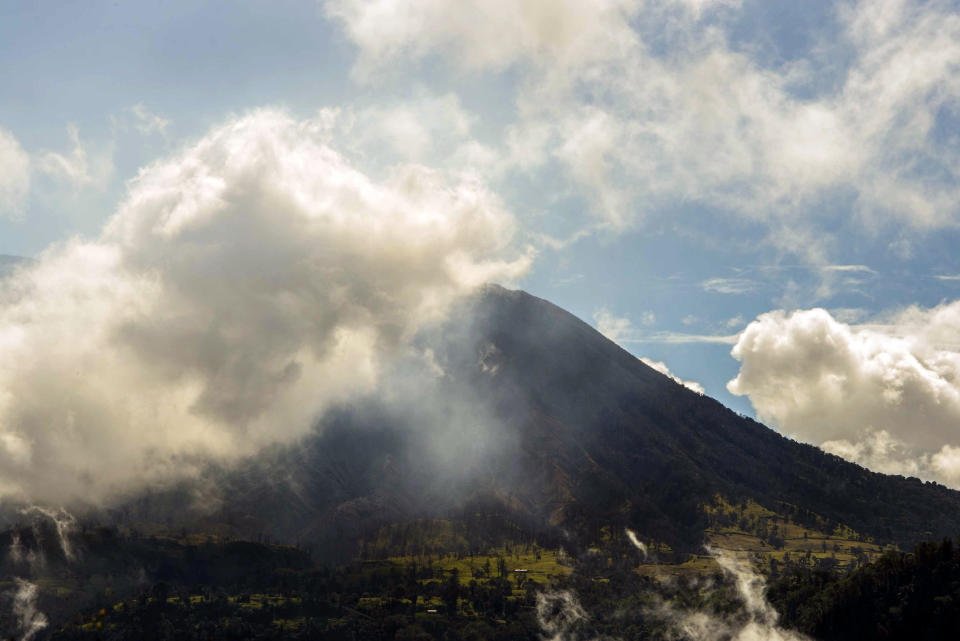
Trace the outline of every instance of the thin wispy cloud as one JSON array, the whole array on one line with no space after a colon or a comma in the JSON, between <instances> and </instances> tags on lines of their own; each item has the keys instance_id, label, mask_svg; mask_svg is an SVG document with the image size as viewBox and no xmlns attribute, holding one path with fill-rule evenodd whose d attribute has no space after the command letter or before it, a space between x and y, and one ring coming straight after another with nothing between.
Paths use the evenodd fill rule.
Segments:
<instances>
[{"instance_id":1,"label":"thin wispy cloud","mask_svg":"<svg viewBox=\"0 0 960 641\"><path fill-rule=\"evenodd\" d=\"M133 119L133 125L136 130L145 135L158 134L164 134L167 128L170 124L170 120L155 113L142 103L138 103L127 110Z\"/></svg>"},{"instance_id":2,"label":"thin wispy cloud","mask_svg":"<svg viewBox=\"0 0 960 641\"><path fill-rule=\"evenodd\" d=\"M644 343L685 344L694 344L698 343L711 344L724 344L733 345L738 341L739 334L722 335L708 334L700 334L677 332L657 332L635 337L631 342Z\"/></svg>"},{"instance_id":3,"label":"thin wispy cloud","mask_svg":"<svg viewBox=\"0 0 960 641\"><path fill-rule=\"evenodd\" d=\"M847 264L834 264L820 267L821 270L826 272L843 273L877 274L877 272L871 268L865 265Z\"/></svg>"},{"instance_id":4,"label":"thin wispy cloud","mask_svg":"<svg viewBox=\"0 0 960 641\"><path fill-rule=\"evenodd\" d=\"M744 325L745 321L744 317L740 314L730 318L724 323L727 328L731 328L740 327Z\"/></svg>"},{"instance_id":5,"label":"thin wispy cloud","mask_svg":"<svg viewBox=\"0 0 960 641\"><path fill-rule=\"evenodd\" d=\"M60 151L44 150L35 154L34 165L37 170L77 190L91 188L96 190L105 188L114 171L112 152L109 148L92 151L89 146L81 137L79 129L76 125L71 123L66 128L71 147L69 151Z\"/></svg>"},{"instance_id":6,"label":"thin wispy cloud","mask_svg":"<svg viewBox=\"0 0 960 641\"><path fill-rule=\"evenodd\" d=\"M593 319L598 331L611 340L621 344L625 343L636 342L641 330L635 327L632 320L627 317L614 315L604 307L594 312ZM655 325L656 317L651 311L645 311L639 317L639 323L644 326Z\"/></svg>"},{"instance_id":7,"label":"thin wispy cloud","mask_svg":"<svg viewBox=\"0 0 960 641\"><path fill-rule=\"evenodd\" d=\"M649 343L680 344L708 343L721 344L736 344L738 334L728 335L721 335L660 331L651 331L645 328L636 327L629 317L612 315L606 308L602 308L593 313L593 319L598 331L611 340L622 345ZM656 317L651 311L641 315L641 323L648 327L656 323Z\"/></svg>"},{"instance_id":8,"label":"thin wispy cloud","mask_svg":"<svg viewBox=\"0 0 960 641\"><path fill-rule=\"evenodd\" d=\"M718 277L708 279L703 281L699 284L700 288L707 292L725 294L737 295L751 293L759 289L760 283L753 280L742 278L722 278Z\"/></svg>"}]
</instances>

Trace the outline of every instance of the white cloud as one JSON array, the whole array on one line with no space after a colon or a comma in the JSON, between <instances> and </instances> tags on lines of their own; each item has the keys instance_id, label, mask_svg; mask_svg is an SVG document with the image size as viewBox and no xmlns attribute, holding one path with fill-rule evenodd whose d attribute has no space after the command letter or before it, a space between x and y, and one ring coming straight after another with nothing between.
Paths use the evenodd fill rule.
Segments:
<instances>
[{"instance_id":1,"label":"white cloud","mask_svg":"<svg viewBox=\"0 0 960 641\"><path fill-rule=\"evenodd\" d=\"M361 55L358 66L361 73L368 73L377 66L395 62L399 59L420 60L437 51L447 53L461 66L472 69L500 69L529 59L548 60L557 65L578 64L604 54L611 41L630 39L628 20L640 6L639 0L464 0L455 2L440 0L413 0L401 4L368 0L328 0L325 4L326 15L342 23L349 38L360 47Z\"/></svg>"},{"instance_id":2,"label":"white cloud","mask_svg":"<svg viewBox=\"0 0 960 641\"><path fill-rule=\"evenodd\" d=\"M613 342L626 342L632 339L635 333L633 325L629 318L615 316L606 309L603 308L594 312L593 317L595 325L598 331Z\"/></svg>"},{"instance_id":3,"label":"white cloud","mask_svg":"<svg viewBox=\"0 0 960 641\"><path fill-rule=\"evenodd\" d=\"M694 17L698 19L702 18L705 13L720 8L739 8L742 4L742 0L672 0L672 3L681 7L687 11Z\"/></svg>"},{"instance_id":4,"label":"white cloud","mask_svg":"<svg viewBox=\"0 0 960 641\"><path fill-rule=\"evenodd\" d=\"M323 141L323 127L315 121L298 122L274 111L261 111L225 123L177 155L142 169L121 206L96 240L72 240L48 249L35 263L0 283L0 495L28 491L35 500L94 499L184 470L198 456L233 456L303 433L326 402L375 386L384 359L403 350L413 332L441 316L451 300L486 281L519 277L532 257L511 248L515 219L483 185L470 181L452 182L418 164L397 167L382 184L367 178Z\"/></svg>"},{"instance_id":5,"label":"white cloud","mask_svg":"<svg viewBox=\"0 0 960 641\"><path fill-rule=\"evenodd\" d=\"M885 430L864 433L862 440L854 442L845 439L825 441L819 445L825 451L858 463L870 469L878 472L908 476L916 476L924 473L928 463L928 457L910 452L905 443L897 439Z\"/></svg>"},{"instance_id":6,"label":"white cloud","mask_svg":"<svg viewBox=\"0 0 960 641\"><path fill-rule=\"evenodd\" d=\"M23 150L15 137L9 132L0 127L0 217L17 218L22 215L24 206L30 185L30 159L28 154Z\"/></svg>"},{"instance_id":7,"label":"white cloud","mask_svg":"<svg viewBox=\"0 0 960 641\"><path fill-rule=\"evenodd\" d=\"M875 275L876 271L869 267L864 265L850 264L832 264L820 267L823 271L835 273L855 273Z\"/></svg>"},{"instance_id":8,"label":"white cloud","mask_svg":"<svg viewBox=\"0 0 960 641\"><path fill-rule=\"evenodd\" d=\"M729 329L731 329L742 326L744 324L745 320L742 315L739 314L730 318L725 322L725 326Z\"/></svg>"},{"instance_id":9,"label":"white cloud","mask_svg":"<svg viewBox=\"0 0 960 641\"><path fill-rule=\"evenodd\" d=\"M344 116L350 120L346 137L369 159L382 162L385 155L385 147L389 147L393 157L405 161L425 162L442 158L444 167L489 167L496 162L495 154L470 136L476 117L465 110L457 96L453 94L435 95L423 92L412 100L366 107Z\"/></svg>"},{"instance_id":10,"label":"white cloud","mask_svg":"<svg viewBox=\"0 0 960 641\"><path fill-rule=\"evenodd\" d=\"M152 111L141 103L129 107L128 111L133 119L133 127L143 135L150 135L155 133L164 134L170 122L167 118L162 117Z\"/></svg>"},{"instance_id":11,"label":"white cloud","mask_svg":"<svg viewBox=\"0 0 960 641\"><path fill-rule=\"evenodd\" d=\"M910 447L905 441L897 439L884 430L870 432L866 432L861 440L856 442L845 440L828 441L821 444L821 448L828 452L857 463L878 472L934 479L955 488L960 488L960 447L945 445L934 453L918 452Z\"/></svg>"},{"instance_id":12,"label":"white cloud","mask_svg":"<svg viewBox=\"0 0 960 641\"><path fill-rule=\"evenodd\" d=\"M732 345L736 343L738 339L738 334L723 335L719 334L699 334L679 332L666 332L654 332L641 336L635 337L632 342L658 343L673 344L727 344Z\"/></svg>"},{"instance_id":13,"label":"white cloud","mask_svg":"<svg viewBox=\"0 0 960 641\"><path fill-rule=\"evenodd\" d=\"M737 294L735 295L750 293L758 288L758 282L749 279L739 278L711 278L701 282L700 285L704 291L725 294Z\"/></svg>"},{"instance_id":14,"label":"white cloud","mask_svg":"<svg viewBox=\"0 0 960 641\"><path fill-rule=\"evenodd\" d=\"M78 128L71 123L67 128L68 136L73 146L70 152L64 153L49 151L42 152L36 157L35 166L40 171L67 182L75 188L89 187L102 188L110 178L113 171L113 165L110 153L90 154L87 147L81 139Z\"/></svg>"},{"instance_id":15,"label":"white cloud","mask_svg":"<svg viewBox=\"0 0 960 641\"><path fill-rule=\"evenodd\" d=\"M622 344L633 342L646 342L639 334L629 318L613 316L607 309L603 308L594 313L593 318L598 331L612 341ZM674 375L669 369L666 364L660 361L654 361L644 356L639 359L650 367L680 384L698 393L703 394L705 389L696 381L685 381ZM643 316L643 324L650 325L656 321L652 312L646 312Z\"/></svg>"},{"instance_id":16,"label":"white cloud","mask_svg":"<svg viewBox=\"0 0 960 641\"><path fill-rule=\"evenodd\" d=\"M82 185L91 181L86 150L79 136L79 132L76 126L71 124L67 129L73 148L69 153L65 154L49 151L42 154L37 160L37 168L46 173L59 176L77 185Z\"/></svg>"},{"instance_id":17,"label":"white cloud","mask_svg":"<svg viewBox=\"0 0 960 641\"><path fill-rule=\"evenodd\" d=\"M940 479L945 483L955 487L960 487L960 447L945 445L938 451L930 457L930 466L935 473L935 476Z\"/></svg>"},{"instance_id":18,"label":"white cloud","mask_svg":"<svg viewBox=\"0 0 960 641\"><path fill-rule=\"evenodd\" d=\"M920 228L956 223L960 217L957 201L957 152L934 135L934 122L960 95L960 17L938 4L899 13L892 29L872 37L859 37L857 22L876 13L876 2L861 3L848 18L845 47L852 43L856 58L835 91L810 98L797 97L795 67L776 71L731 47L720 29L702 24L677 23L669 56L659 56L638 36L623 58L578 71L573 83L546 82L529 102L532 117L558 123L559 155L579 180L601 198L601 213L617 228L629 223L658 200L696 199L757 219L783 219L792 228L794 211L810 211L818 201L842 190L856 194L861 214L868 220L901 219ZM610 97L584 105L582 95ZM570 156L569 147L590 151ZM575 90L558 94L556 86ZM802 80L813 84L814 75ZM589 146L579 144L585 135Z\"/></svg>"},{"instance_id":19,"label":"white cloud","mask_svg":"<svg viewBox=\"0 0 960 641\"><path fill-rule=\"evenodd\" d=\"M639 334L628 317L619 317L614 315L604 307L594 312L593 317L595 325L598 331L612 341L620 343L633 342L639 340ZM651 310L640 313L640 323L646 327L656 323L656 316Z\"/></svg>"},{"instance_id":20,"label":"white cloud","mask_svg":"<svg viewBox=\"0 0 960 641\"><path fill-rule=\"evenodd\" d=\"M908 260L912 258L914 254L914 244L909 238L900 238L889 243L888 248L893 255L903 260Z\"/></svg>"},{"instance_id":21,"label":"white cloud","mask_svg":"<svg viewBox=\"0 0 960 641\"><path fill-rule=\"evenodd\" d=\"M856 323L868 316L868 311L862 308L833 308L828 310L831 316L838 321L842 323Z\"/></svg>"},{"instance_id":22,"label":"white cloud","mask_svg":"<svg viewBox=\"0 0 960 641\"><path fill-rule=\"evenodd\" d=\"M655 361L645 357L639 359L653 369L687 388L700 394L704 394L705 391L701 384L695 381L685 381L676 376L672 373L664 362L660 361Z\"/></svg>"},{"instance_id":23,"label":"white cloud","mask_svg":"<svg viewBox=\"0 0 960 641\"><path fill-rule=\"evenodd\" d=\"M960 429L960 300L931 309L909 308L890 317L886 322L855 325L840 322L825 310L817 309L788 313L777 311L761 315L744 330L731 354L741 362L740 373L727 385L731 393L748 396L762 419L803 440L823 445L827 450L883 471L898 471L960 484L960 466L956 466Z\"/></svg>"},{"instance_id":24,"label":"white cloud","mask_svg":"<svg viewBox=\"0 0 960 641\"><path fill-rule=\"evenodd\" d=\"M826 203L838 198L853 205L862 221L872 226L892 222L927 228L960 223L960 150L939 129L957 118L955 106L960 98L960 16L950 3L869 0L843 5L832 18L837 32L819 40L798 61L773 65L760 42L737 43L725 14L739 9L739 2L606 0L456 2L440 0L418 0L400 5L369 0L330 0L325 7L360 50L360 68L366 71L437 55L474 71L499 71L509 67L518 74L518 118L508 133L506 156L520 168L554 163L572 176L602 222L611 229L628 228L665 205L694 201L770 225L770 239L787 251L827 264L823 236Z\"/></svg>"}]
</instances>

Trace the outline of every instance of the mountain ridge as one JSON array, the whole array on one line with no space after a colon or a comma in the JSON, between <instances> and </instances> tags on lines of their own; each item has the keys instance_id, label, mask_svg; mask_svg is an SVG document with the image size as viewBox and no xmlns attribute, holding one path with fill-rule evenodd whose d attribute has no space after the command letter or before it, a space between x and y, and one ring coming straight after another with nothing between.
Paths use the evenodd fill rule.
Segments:
<instances>
[{"instance_id":1,"label":"mountain ridge","mask_svg":"<svg viewBox=\"0 0 960 641\"><path fill-rule=\"evenodd\" d=\"M817 513L840 522L850 522L849 499L866 504L879 513L888 511L862 484L870 485L872 491L880 491L887 502L912 514L916 521L929 523L929 529L909 531L910 526L891 518L889 534L876 527L866 527L862 517L854 514L852 527L878 537L893 540L906 535L908 544L920 540L929 532L938 536L958 532L960 512L960 493L937 484L876 473L827 453L811 445L796 442L747 417L737 414L712 398L692 392L651 368L580 320L547 301L519 291L511 295L518 301L509 313L510 318L501 317L498 326L529 326L525 321L544 309L555 318L562 318L569 327L564 334L589 340L596 351L633 376L603 405L604 415L584 418L584 409L593 404L577 403L577 407L552 405L554 412L591 426L610 438L617 438L617 430L604 429L605 421L626 403L627 409L641 410L630 415L634 423L622 422L618 424L626 432L636 431L638 418L657 431L660 437L679 445L681 457L722 472L721 476L726 482L717 490L742 490L768 503L779 501L799 505L798 488L803 487L805 496L815 499ZM616 385L618 375L608 367L601 373L590 374L579 362L565 368L562 360L548 357L556 351L547 348L539 353L549 358L544 370L554 372L548 386L577 385L583 395L583 380L591 382L594 393L605 384ZM711 452L756 452L758 447L765 456L773 455L777 465L765 465L762 457L739 458L740 465L725 465ZM937 496L949 510L949 516L920 508L923 501L915 501L917 492ZM535 357L523 347L537 342L529 333L518 341L515 333L500 333L501 341L512 341L512 347L525 357ZM768 489L750 480L750 461L766 469L765 479L779 481L776 487ZM819 489L805 476L824 469L838 482ZM664 424L652 425L657 414L675 429L665 433ZM725 442L737 445L733 450L722 447ZM714 448L704 448L703 440L707 438ZM677 430L683 423L687 430Z\"/></svg>"}]
</instances>

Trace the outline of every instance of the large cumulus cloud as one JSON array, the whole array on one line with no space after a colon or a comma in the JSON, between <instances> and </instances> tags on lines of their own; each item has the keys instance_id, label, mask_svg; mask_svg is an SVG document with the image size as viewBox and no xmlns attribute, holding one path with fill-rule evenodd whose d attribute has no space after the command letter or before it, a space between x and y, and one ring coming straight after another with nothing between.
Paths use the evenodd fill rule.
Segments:
<instances>
[{"instance_id":1,"label":"large cumulus cloud","mask_svg":"<svg viewBox=\"0 0 960 641\"><path fill-rule=\"evenodd\" d=\"M745 329L731 353L741 362L740 374L727 385L732 394L748 395L761 420L771 422L795 437L821 445L824 449L880 471L917 475L960 487L960 300L931 309L909 308L879 323L851 325L840 322L823 308L788 313L777 311L762 315Z\"/></svg>"},{"instance_id":2,"label":"large cumulus cloud","mask_svg":"<svg viewBox=\"0 0 960 641\"><path fill-rule=\"evenodd\" d=\"M516 278L528 267L530 256L512 248L513 217L488 190L476 182L452 178L418 165L399 166L381 184L373 181L325 143L322 123L296 120L275 111L261 111L227 122L175 156L140 170L123 202L97 239L74 239L47 250L35 263L0 282L0 494L26 494L39 500L95 499L188 468L191 461L208 456L232 457L303 432L326 403L375 386L385 358L403 351L416 330L439 318L453 299L487 280Z\"/></svg>"}]
</instances>

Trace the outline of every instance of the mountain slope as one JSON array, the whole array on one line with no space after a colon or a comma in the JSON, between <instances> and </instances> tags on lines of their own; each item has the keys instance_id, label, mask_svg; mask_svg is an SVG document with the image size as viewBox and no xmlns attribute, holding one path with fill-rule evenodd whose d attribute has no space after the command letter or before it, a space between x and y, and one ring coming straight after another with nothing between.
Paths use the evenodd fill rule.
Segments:
<instances>
[{"instance_id":1,"label":"mountain slope","mask_svg":"<svg viewBox=\"0 0 960 641\"><path fill-rule=\"evenodd\" d=\"M564 536L570 546L597 540L604 526L622 526L685 551L701 545L706 520L701 507L718 493L734 501L748 498L801 522L818 517L847 525L867 536L904 545L960 532L960 493L934 484L874 473L807 445L796 443L659 374L568 312L529 294L491 286L462 306L445 325L424 334L418 342L442 372L434 381L399 384L400 393L357 402L327 414L310 437L293 447L274 449L231 471L213 471L205 486L216 486L218 508L212 513L183 511L183 496L164 494L142 497L119 512L135 523L164 513L168 525L227 529L240 535L311 541L333 556L350 556L358 540L383 525L420 518L476 519L498 513L501 525L539 537Z\"/></svg>"},{"instance_id":2,"label":"mountain slope","mask_svg":"<svg viewBox=\"0 0 960 641\"><path fill-rule=\"evenodd\" d=\"M682 489L702 498L710 491L734 497L750 497L771 508L780 508L784 502L848 525L867 535L903 543L960 532L960 493L935 484L874 473L808 445L796 443L754 421L740 416L710 398L697 394L659 374L579 320L550 303L521 292L490 290L480 306L480 334L495 344L502 355L495 386L526 395L526 403L541 415L534 419L565 425L569 439L553 449L554 457L565 457L576 466L571 476L608 483L606 503L616 505L617 488L627 495L629 488L646 487L658 495L680 493L670 500L687 501ZM580 492L580 500L603 500L584 491Z\"/></svg>"}]
</instances>

